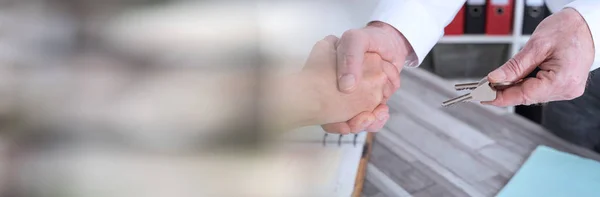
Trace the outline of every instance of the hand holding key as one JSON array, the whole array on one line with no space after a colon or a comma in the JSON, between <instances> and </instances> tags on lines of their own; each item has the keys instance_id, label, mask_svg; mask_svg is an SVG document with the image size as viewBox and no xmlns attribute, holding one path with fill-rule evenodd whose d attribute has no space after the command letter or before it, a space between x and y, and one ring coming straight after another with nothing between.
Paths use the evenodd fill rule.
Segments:
<instances>
[{"instance_id":1,"label":"hand holding key","mask_svg":"<svg viewBox=\"0 0 600 197\"><path fill-rule=\"evenodd\" d=\"M482 79L481 81L477 82L457 84L455 86L455 90L472 90L472 92L468 93L452 99L446 101L442 103L442 106L448 106L453 105L457 103L470 101L472 100L485 102L493 101L497 96L497 91L500 91L517 84L521 82L521 80L514 82L491 83L486 79Z\"/></svg>"},{"instance_id":2,"label":"hand holding key","mask_svg":"<svg viewBox=\"0 0 600 197\"><path fill-rule=\"evenodd\" d=\"M475 90L481 89L490 94L485 96L495 95L496 99L481 102L487 104L503 107L508 106L537 104L546 102L575 99L584 93L588 76L594 59L595 49L590 31L586 22L577 11L567 8L545 19L536 29L523 49L506 63L488 75L489 82L493 83L504 82L518 82L504 90L492 92L486 87L476 88L473 93L448 101L451 104L462 100L479 99L479 95L475 95ZM538 72L531 74L536 68L540 68Z\"/></svg>"},{"instance_id":3,"label":"hand holding key","mask_svg":"<svg viewBox=\"0 0 600 197\"><path fill-rule=\"evenodd\" d=\"M567 8L550 16L540 23L523 49L506 63L488 75L489 82L511 82L523 79L521 83L502 91L498 91L496 100L483 103L502 107L509 106L538 104L553 101L569 100L577 98L584 93L590 69L594 61L595 50L591 34L586 22L576 10ZM541 69L535 75L525 78L537 68Z\"/></svg>"}]
</instances>

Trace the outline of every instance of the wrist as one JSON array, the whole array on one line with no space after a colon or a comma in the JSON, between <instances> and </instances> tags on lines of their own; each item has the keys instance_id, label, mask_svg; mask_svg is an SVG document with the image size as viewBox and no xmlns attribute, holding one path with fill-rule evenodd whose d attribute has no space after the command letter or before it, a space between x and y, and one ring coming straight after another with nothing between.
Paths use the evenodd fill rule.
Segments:
<instances>
[{"instance_id":1,"label":"wrist","mask_svg":"<svg viewBox=\"0 0 600 197\"><path fill-rule=\"evenodd\" d=\"M318 124L318 116L321 109L319 96L317 91L317 87L314 82L314 77L304 72L294 74L278 80L271 82L272 86L271 91L267 96L269 101L267 104L270 112L269 119L277 123L278 127L286 129Z\"/></svg>"},{"instance_id":2,"label":"wrist","mask_svg":"<svg viewBox=\"0 0 600 197\"><path fill-rule=\"evenodd\" d=\"M320 124L322 123L319 120L323 119L318 117L320 117L323 106L322 105L322 97L320 89L321 88L318 84L319 78L315 75L310 73L302 72L294 76L295 85L293 85L295 89L294 93L290 94L292 102L290 105L297 114L296 121L296 125L300 126L304 126Z\"/></svg>"},{"instance_id":3,"label":"wrist","mask_svg":"<svg viewBox=\"0 0 600 197\"><path fill-rule=\"evenodd\" d=\"M573 38L577 40L582 44L580 45L586 48L585 52L589 52L589 56L594 57L595 53L595 45L590 27L585 19L576 9L570 8L566 8L560 12L567 16L565 17L567 21L565 24L570 24L574 25L576 33Z\"/></svg>"}]
</instances>

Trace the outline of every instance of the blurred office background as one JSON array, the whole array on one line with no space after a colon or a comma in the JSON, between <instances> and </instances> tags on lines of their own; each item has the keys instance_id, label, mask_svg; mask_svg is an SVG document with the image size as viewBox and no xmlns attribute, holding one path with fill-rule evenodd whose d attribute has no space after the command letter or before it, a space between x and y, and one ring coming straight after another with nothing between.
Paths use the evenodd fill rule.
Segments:
<instances>
[{"instance_id":1,"label":"blurred office background","mask_svg":"<svg viewBox=\"0 0 600 197\"><path fill-rule=\"evenodd\" d=\"M319 172L315 153L305 150L290 154L283 148L268 148L274 135L261 129L260 118L256 109L260 79L271 73L286 73L301 70L314 43L328 35L341 35L346 29L364 26L373 3L364 1L273 1L111 0L107 1L85 0L0 0L0 118L2 131L0 135L0 191L3 196L286 196L306 196L308 185L318 183L321 176L306 176L313 174L325 175L332 172ZM298 165L284 165L297 160Z\"/></svg>"}]
</instances>

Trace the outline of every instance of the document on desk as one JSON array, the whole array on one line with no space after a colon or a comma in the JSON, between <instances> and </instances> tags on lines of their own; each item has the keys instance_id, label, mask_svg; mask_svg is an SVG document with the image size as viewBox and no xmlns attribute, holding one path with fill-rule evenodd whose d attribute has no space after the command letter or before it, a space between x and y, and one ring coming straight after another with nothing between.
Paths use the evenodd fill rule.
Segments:
<instances>
[{"instance_id":1,"label":"document on desk","mask_svg":"<svg viewBox=\"0 0 600 197\"><path fill-rule=\"evenodd\" d=\"M305 190L312 196L343 197L358 196L353 194L364 146L367 141L367 133L363 132L357 135L352 134L343 136L331 134L325 136L325 131L319 126L310 126L296 129L286 133L283 141L285 145L281 149L283 153L289 153L291 159L286 164L292 169L296 169L301 166L307 174L307 180L311 180L309 185L305 185ZM296 153L309 153L303 156L299 157Z\"/></svg>"},{"instance_id":2,"label":"document on desk","mask_svg":"<svg viewBox=\"0 0 600 197\"><path fill-rule=\"evenodd\" d=\"M498 193L497 197L531 197L535 196L552 197L596 197L600 196L600 162L597 161L558 151L552 148L544 146L539 146L531 155L521 168L513 177L505 187Z\"/></svg>"}]
</instances>

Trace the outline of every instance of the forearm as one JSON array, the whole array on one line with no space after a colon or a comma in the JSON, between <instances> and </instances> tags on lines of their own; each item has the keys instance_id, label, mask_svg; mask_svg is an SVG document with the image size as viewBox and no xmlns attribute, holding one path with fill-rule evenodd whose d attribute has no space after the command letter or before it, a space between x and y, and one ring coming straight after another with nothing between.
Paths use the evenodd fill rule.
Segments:
<instances>
[{"instance_id":1,"label":"forearm","mask_svg":"<svg viewBox=\"0 0 600 197\"><path fill-rule=\"evenodd\" d=\"M287 129L310 125L315 125L322 124L319 120L320 112L322 108L319 96L311 77L303 73L298 73L292 75L267 79L267 83L263 85L264 89L261 100L260 109L264 112L262 119L262 124L272 128L283 129Z\"/></svg>"}]
</instances>

